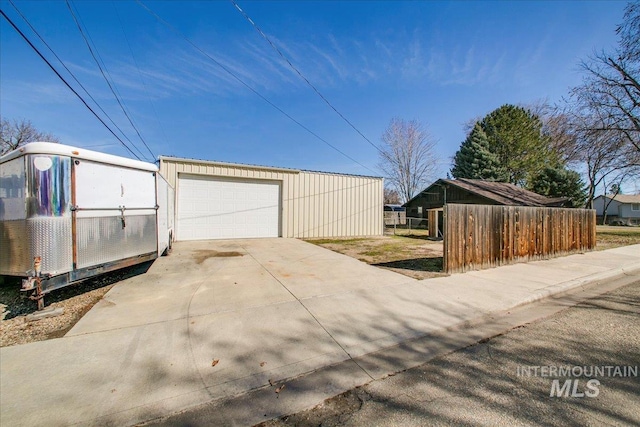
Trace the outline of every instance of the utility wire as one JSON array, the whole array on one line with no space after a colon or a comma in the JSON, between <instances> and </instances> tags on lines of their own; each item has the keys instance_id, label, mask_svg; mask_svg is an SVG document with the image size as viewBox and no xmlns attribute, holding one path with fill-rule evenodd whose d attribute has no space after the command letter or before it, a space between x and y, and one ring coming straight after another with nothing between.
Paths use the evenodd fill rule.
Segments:
<instances>
[{"instance_id":1,"label":"utility wire","mask_svg":"<svg viewBox=\"0 0 640 427\"><path fill-rule=\"evenodd\" d=\"M101 106L67 66L63 60L59 57L48 43L44 39L17 7L12 0L9 0L9 2L20 16L33 32L61 64L74 80L84 91L100 110L109 120L111 123L132 146L136 146Z\"/></svg>"},{"instance_id":2,"label":"utility wire","mask_svg":"<svg viewBox=\"0 0 640 427\"><path fill-rule=\"evenodd\" d=\"M123 100L121 102L121 96L115 86L115 81L112 85L113 79L108 71L104 62L98 52L95 44L91 38L87 28L81 21L78 9L70 4L69 0L64 0L78 29L92 57L96 63L103 77L117 102L131 126L135 131L140 139L154 159L155 157L145 142L132 119L129 115ZM147 159L146 155L132 142L131 142L134 147L141 155Z\"/></svg>"},{"instance_id":3,"label":"utility wire","mask_svg":"<svg viewBox=\"0 0 640 427\"><path fill-rule=\"evenodd\" d=\"M135 153L129 147L104 121L88 104L82 97L65 79L29 39L17 26L5 13L0 7L0 13L5 19L39 56L60 79L80 100L107 129L131 154L139 160L142 159Z\"/></svg>"},{"instance_id":4,"label":"utility wire","mask_svg":"<svg viewBox=\"0 0 640 427\"><path fill-rule=\"evenodd\" d=\"M96 63L102 75L121 109L138 136L151 155L154 160L155 156L140 133L137 127L133 122L132 118L131 118L116 91L105 73L106 67L103 69L88 39L83 30L78 18L74 12L69 0L65 0L65 2L79 31L89 50L92 57Z\"/></svg>"},{"instance_id":5,"label":"utility wire","mask_svg":"<svg viewBox=\"0 0 640 427\"><path fill-rule=\"evenodd\" d=\"M229 69L194 43L185 35L165 20L158 15L140 0L135 1L157 20L161 23L169 28L173 32L183 39L195 49L217 65L236 80L272 107L319 140L350 160L375 174L376 172L356 160L327 141L311 130L275 104L244 81Z\"/></svg>"},{"instance_id":6,"label":"utility wire","mask_svg":"<svg viewBox=\"0 0 640 427\"><path fill-rule=\"evenodd\" d=\"M334 112L352 128L367 142L379 152L383 151L369 139L350 121L335 107L330 102L302 73L298 68L294 66L291 62L275 44L271 40L258 26L238 4L235 0L229 0L246 20L253 26L256 30L269 44L280 56L315 92Z\"/></svg>"},{"instance_id":7,"label":"utility wire","mask_svg":"<svg viewBox=\"0 0 640 427\"><path fill-rule=\"evenodd\" d=\"M165 143L168 145L168 139L163 125L160 119L156 108L151 95L141 71L130 42L128 38L120 15L117 7L115 1L112 1L112 5L116 14L119 23L124 37L137 70L139 76L152 108L157 122L160 129L164 138Z\"/></svg>"}]
</instances>

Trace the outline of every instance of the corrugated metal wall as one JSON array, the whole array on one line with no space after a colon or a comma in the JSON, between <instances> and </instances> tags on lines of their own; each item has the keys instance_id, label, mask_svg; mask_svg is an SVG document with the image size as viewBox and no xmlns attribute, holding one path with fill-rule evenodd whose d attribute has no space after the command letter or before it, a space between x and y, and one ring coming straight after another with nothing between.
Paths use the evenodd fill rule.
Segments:
<instances>
[{"instance_id":1,"label":"corrugated metal wall","mask_svg":"<svg viewBox=\"0 0 640 427\"><path fill-rule=\"evenodd\" d=\"M282 237L309 238L382 235L383 231L383 178L325 173L229 164L175 158L161 157L160 172L176 190L176 202L180 190L178 182L178 174L194 174L214 176L270 180L281 181Z\"/></svg>"}]
</instances>

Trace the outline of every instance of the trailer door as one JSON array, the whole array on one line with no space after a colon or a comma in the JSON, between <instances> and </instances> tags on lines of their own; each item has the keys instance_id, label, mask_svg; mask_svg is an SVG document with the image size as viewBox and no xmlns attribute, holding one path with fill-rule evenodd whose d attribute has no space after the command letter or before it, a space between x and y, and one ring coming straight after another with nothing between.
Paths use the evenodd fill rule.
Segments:
<instances>
[{"instance_id":1,"label":"trailer door","mask_svg":"<svg viewBox=\"0 0 640 427\"><path fill-rule=\"evenodd\" d=\"M78 159L73 160L73 180L75 184L74 199L74 260L75 268L84 268L146 254L157 252L156 185L155 172L128 168Z\"/></svg>"}]
</instances>

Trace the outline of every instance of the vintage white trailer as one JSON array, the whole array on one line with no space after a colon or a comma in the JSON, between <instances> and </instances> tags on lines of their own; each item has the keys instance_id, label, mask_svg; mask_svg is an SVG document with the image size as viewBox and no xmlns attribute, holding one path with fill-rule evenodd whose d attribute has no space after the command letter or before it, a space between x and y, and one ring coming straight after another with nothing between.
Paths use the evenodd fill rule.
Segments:
<instances>
[{"instance_id":1,"label":"vintage white trailer","mask_svg":"<svg viewBox=\"0 0 640 427\"><path fill-rule=\"evenodd\" d=\"M109 271L155 259L170 249L173 237L174 209L174 190L159 173L157 165L55 143L36 142L31 143L0 157L0 275L24 277L23 289L34 289L34 298L40 302L44 293Z\"/></svg>"}]
</instances>

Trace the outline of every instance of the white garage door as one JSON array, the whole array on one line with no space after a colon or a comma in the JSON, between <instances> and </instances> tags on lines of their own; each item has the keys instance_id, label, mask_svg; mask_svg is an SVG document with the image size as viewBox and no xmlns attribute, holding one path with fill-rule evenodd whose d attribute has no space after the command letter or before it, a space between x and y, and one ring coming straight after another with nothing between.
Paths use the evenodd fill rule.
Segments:
<instances>
[{"instance_id":1,"label":"white garage door","mask_svg":"<svg viewBox=\"0 0 640 427\"><path fill-rule=\"evenodd\" d=\"M230 180L208 177L187 175L179 177L178 188L177 240L195 240L264 237L279 237L280 183L243 180Z\"/></svg>"}]
</instances>

